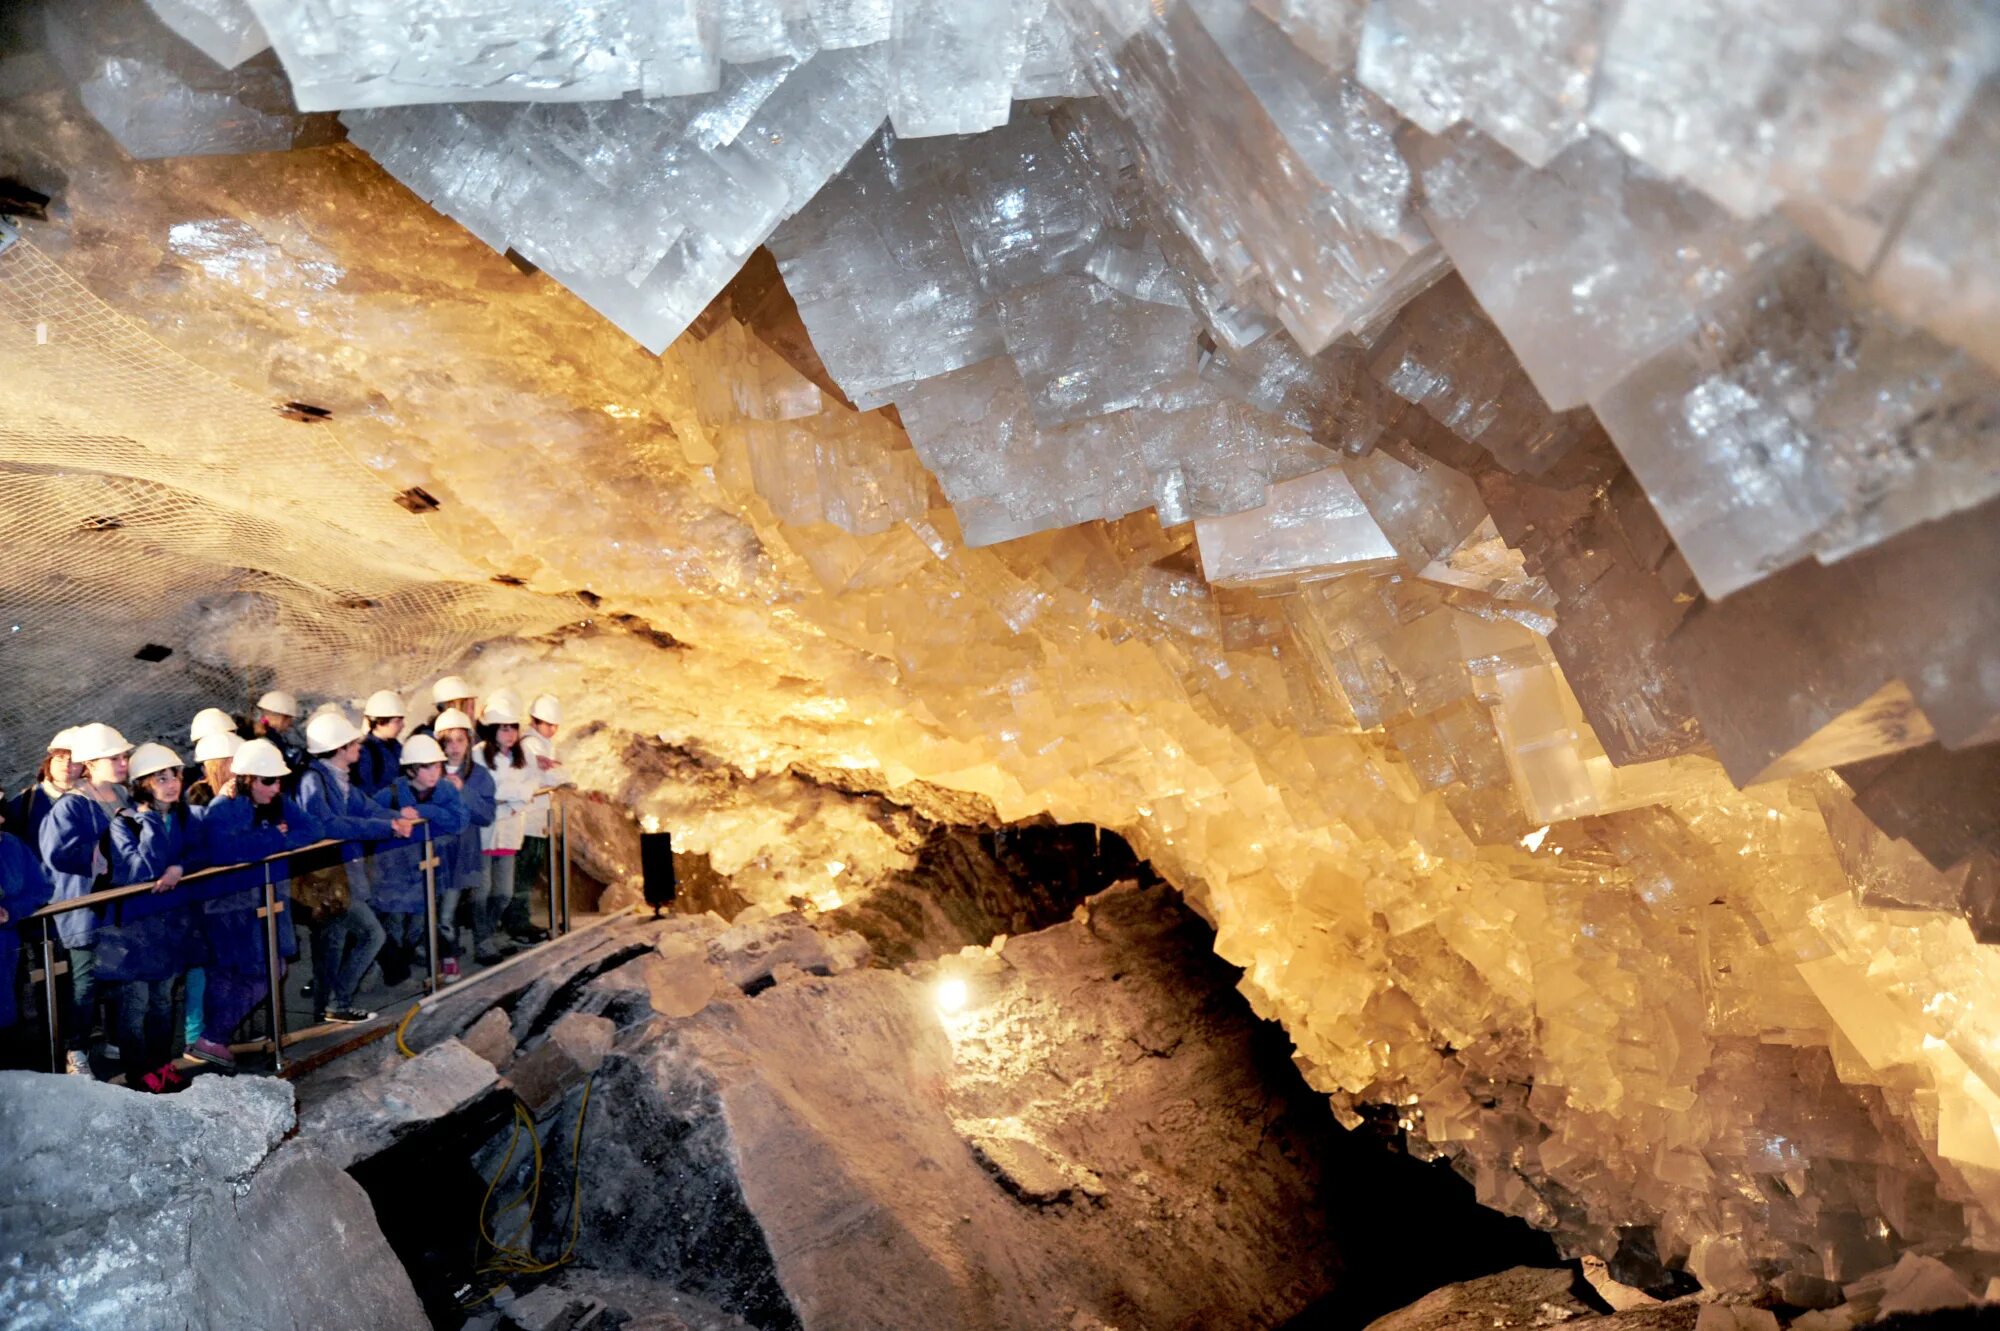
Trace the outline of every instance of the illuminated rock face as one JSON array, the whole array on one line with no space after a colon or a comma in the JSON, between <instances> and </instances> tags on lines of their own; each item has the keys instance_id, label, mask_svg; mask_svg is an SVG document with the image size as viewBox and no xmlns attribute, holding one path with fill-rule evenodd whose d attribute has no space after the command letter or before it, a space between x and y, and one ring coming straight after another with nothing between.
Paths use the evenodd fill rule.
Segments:
<instances>
[{"instance_id":1,"label":"illuminated rock face","mask_svg":"<svg viewBox=\"0 0 2000 1331\"><path fill-rule=\"evenodd\" d=\"M561 693L579 781L674 826L762 903L860 897L913 862L897 819L840 792L955 792L964 823L1039 815L1117 828L1217 926L1216 946L1342 1113L1388 1103L1492 1202L1599 1256L1637 1226L1708 1285L1742 1290L1783 1270L1847 1280L1912 1247L2000 1250L2000 909L1993 799L1973 797L2000 729L2000 402L1990 7L1859 3L1799 14L1751 5L1328 3L890 7L836 41L828 5L744 6L680 45L550 44L535 5L428 5L437 32L475 8L514 37L438 46L266 0L253 5L307 106L348 106L353 145L259 158L127 162L86 117L122 122L90 93L34 92L0 109L23 183L59 197L0 263L4 507L23 536L3 576L23 628L0 647L21 685L0 702L15 753L90 709L163 735L229 684L360 696L455 668ZM679 52L683 83L595 62L599 50Z\"/></svg>"}]
</instances>

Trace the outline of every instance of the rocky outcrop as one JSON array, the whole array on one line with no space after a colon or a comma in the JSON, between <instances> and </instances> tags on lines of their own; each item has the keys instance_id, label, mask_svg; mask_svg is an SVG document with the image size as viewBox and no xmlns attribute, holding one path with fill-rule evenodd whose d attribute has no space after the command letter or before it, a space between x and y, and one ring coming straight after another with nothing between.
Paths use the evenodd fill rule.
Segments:
<instances>
[{"instance_id":1,"label":"rocky outcrop","mask_svg":"<svg viewBox=\"0 0 2000 1331\"><path fill-rule=\"evenodd\" d=\"M422 1272L429 1298L460 1282L494 1289L480 1316L522 1325L675 1298L757 1328L1254 1327L1281 1323L1336 1287L1340 1270L1335 1229L1322 1203L1331 1120L1286 1062L1259 1054L1258 1027L1201 924L1168 888L1123 886L1094 897L1073 921L905 972L873 967L858 935L814 928L802 916L628 918L568 939L424 1008L405 1033L418 1056L386 1067L386 1044L314 1073L302 1086L310 1124L333 1124L343 1151L376 1142L381 1153L356 1164L385 1214L418 1197L441 1219L484 1199L534 1198L507 1220L538 1261L569 1254L558 1297L542 1277L501 1283L471 1267ZM428 1126L409 1124L419 1064L481 1067L526 1106L540 1150L537 1167L522 1119L502 1120L471 1089ZM413 1267L436 1267L472 1241L470 1225L441 1241L438 1222L391 1233ZM588 1288L589 1280L623 1282L621 1297ZM941 985L966 983L962 1006Z\"/></svg>"},{"instance_id":2,"label":"rocky outcrop","mask_svg":"<svg viewBox=\"0 0 2000 1331\"><path fill-rule=\"evenodd\" d=\"M115 1327L122 1331L350 1331L356 1327L397 1331L430 1327L407 1274L382 1236L366 1192L309 1140L283 1140L294 1124L292 1087L276 1079L204 1077L178 1096L150 1096L83 1078L0 1072L0 1252L0 1323L12 1331L71 1331L79 1327Z\"/></svg>"}]
</instances>

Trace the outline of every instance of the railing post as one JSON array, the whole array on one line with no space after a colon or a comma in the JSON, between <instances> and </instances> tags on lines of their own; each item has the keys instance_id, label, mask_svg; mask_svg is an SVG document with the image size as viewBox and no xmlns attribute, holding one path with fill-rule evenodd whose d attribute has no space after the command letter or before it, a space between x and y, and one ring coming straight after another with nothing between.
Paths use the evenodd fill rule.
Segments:
<instances>
[{"instance_id":1,"label":"railing post","mask_svg":"<svg viewBox=\"0 0 2000 1331\"><path fill-rule=\"evenodd\" d=\"M284 1032L282 979L278 937L278 914L282 906L276 899L270 861L263 862L264 904L258 913L264 921L268 988L267 995L267 1009L274 1072L282 1072L284 1066L283 1051ZM328 983L327 978L315 976L315 984Z\"/></svg>"},{"instance_id":2,"label":"railing post","mask_svg":"<svg viewBox=\"0 0 2000 1331\"><path fill-rule=\"evenodd\" d=\"M65 1070L65 1061L62 1047L58 976L67 968L66 962L58 959L52 918L45 917L41 921L41 968L31 972L31 979L42 982L49 1044L50 1072L59 1074Z\"/></svg>"},{"instance_id":3,"label":"railing post","mask_svg":"<svg viewBox=\"0 0 2000 1331\"><path fill-rule=\"evenodd\" d=\"M427 992L435 996L440 990L440 971L439 957L440 937L435 871L438 866L430 825L427 819L423 822L424 850L422 866L424 875L426 906L428 979Z\"/></svg>"},{"instance_id":4,"label":"railing post","mask_svg":"<svg viewBox=\"0 0 2000 1331\"><path fill-rule=\"evenodd\" d=\"M564 794L558 798L560 809L561 868L560 875L561 923L560 934L566 935L570 930L570 837L568 825L569 798ZM552 865L551 873L552 891L557 876ZM552 928L555 921L552 908Z\"/></svg>"}]
</instances>

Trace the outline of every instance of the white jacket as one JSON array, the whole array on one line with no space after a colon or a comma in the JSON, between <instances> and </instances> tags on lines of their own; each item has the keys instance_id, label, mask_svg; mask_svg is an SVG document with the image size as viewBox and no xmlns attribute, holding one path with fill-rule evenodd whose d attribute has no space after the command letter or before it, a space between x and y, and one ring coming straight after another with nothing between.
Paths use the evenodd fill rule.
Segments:
<instances>
[{"instance_id":1,"label":"white jacket","mask_svg":"<svg viewBox=\"0 0 2000 1331\"><path fill-rule=\"evenodd\" d=\"M525 834L530 803L541 786L539 770L532 757L524 756L525 765L518 767L503 759L497 767L489 765L483 744L474 750L475 761L492 773L495 783L496 815L493 824L480 830L480 842L482 851L498 850L519 851Z\"/></svg>"},{"instance_id":2,"label":"white jacket","mask_svg":"<svg viewBox=\"0 0 2000 1331\"><path fill-rule=\"evenodd\" d=\"M570 780L560 762L554 742L533 731L522 736L522 745L530 763L537 771L540 788L552 788L570 784ZM527 813L526 835L532 837L548 837L554 799L545 797L534 800ZM539 761L542 757L555 761L558 765L547 770L541 770Z\"/></svg>"}]
</instances>

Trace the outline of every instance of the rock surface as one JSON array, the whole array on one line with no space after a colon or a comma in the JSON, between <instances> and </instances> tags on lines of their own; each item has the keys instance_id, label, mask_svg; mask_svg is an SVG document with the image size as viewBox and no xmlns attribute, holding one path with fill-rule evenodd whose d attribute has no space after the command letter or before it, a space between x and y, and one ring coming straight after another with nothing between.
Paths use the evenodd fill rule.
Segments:
<instances>
[{"instance_id":1,"label":"rock surface","mask_svg":"<svg viewBox=\"0 0 2000 1331\"><path fill-rule=\"evenodd\" d=\"M761 1328L1119 1326L1253 1327L1280 1323L1329 1291L1340 1277L1339 1245L1322 1203L1330 1122L1287 1065L1256 1053L1257 1024L1210 950L1208 932L1169 888L1121 886L1091 898L1076 920L901 973L869 967L858 935L816 929L794 914L726 924L711 917L627 918L550 945L479 994L470 985L431 1002L408 1027L419 1057L394 1065L364 1049L306 1079L307 1139L324 1130L345 1156L367 1146L396 1161L397 1187L441 1196L473 1175L502 1199L534 1189L519 1132L474 1103L494 1068L466 1044L500 1053L495 1012L509 1010L519 1049L504 1061L505 1082L532 1108L541 1149L540 1203L522 1245L545 1256L569 1243L568 1197L579 1197L574 1263L564 1281L576 1304L642 1310L588 1280L635 1283ZM425 1097L429 1066L477 1066L462 1095ZM562 1319L570 1297L547 1294L512 1318ZM963 973L970 984L966 1006L940 1005L940 982ZM580 1127L579 1181L567 1165Z\"/></svg>"},{"instance_id":2,"label":"rock surface","mask_svg":"<svg viewBox=\"0 0 2000 1331\"><path fill-rule=\"evenodd\" d=\"M150 1096L82 1078L0 1072L0 1160L6 1161L0 1197L0 1248L9 1254L0 1282L0 1324L19 1331L71 1331L79 1327L117 1327L132 1331L348 1331L357 1326L400 1331L430 1327L408 1276L381 1234L367 1194L311 1141L282 1140L294 1125L291 1085L269 1079L202 1077L179 1096Z\"/></svg>"}]
</instances>

